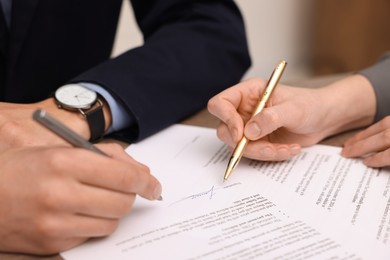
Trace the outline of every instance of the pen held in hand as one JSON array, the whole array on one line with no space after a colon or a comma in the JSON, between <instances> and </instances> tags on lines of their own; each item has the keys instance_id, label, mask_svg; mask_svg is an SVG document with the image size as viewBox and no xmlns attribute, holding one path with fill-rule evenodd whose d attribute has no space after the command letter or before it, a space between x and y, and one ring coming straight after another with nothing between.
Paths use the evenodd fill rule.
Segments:
<instances>
[{"instance_id":1,"label":"pen held in hand","mask_svg":"<svg viewBox=\"0 0 390 260\"><path fill-rule=\"evenodd\" d=\"M252 115L252 117L261 112L265 106L269 99L274 89L278 83L287 64L288 63L283 60L278 63L273 72L261 97L257 106L255 110ZM231 173L237 166L243 154L245 148L249 141L244 135L235 148L229 161L224 177L224 182L228 179Z\"/></svg>"},{"instance_id":2,"label":"pen held in hand","mask_svg":"<svg viewBox=\"0 0 390 260\"><path fill-rule=\"evenodd\" d=\"M104 156L108 156L108 155L89 142L72 130L67 127L51 116L45 111L41 109L37 109L33 114L33 119L35 120L69 143L73 145L74 147L83 148Z\"/></svg>"},{"instance_id":3,"label":"pen held in hand","mask_svg":"<svg viewBox=\"0 0 390 260\"><path fill-rule=\"evenodd\" d=\"M38 122L45 127L75 147L82 148L86 149L101 155L109 157L108 155L89 142L72 130L67 127L57 120L51 116L45 111L41 109L37 109L33 114L33 119ZM161 195L157 200L163 201L163 199Z\"/></svg>"}]
</instances>

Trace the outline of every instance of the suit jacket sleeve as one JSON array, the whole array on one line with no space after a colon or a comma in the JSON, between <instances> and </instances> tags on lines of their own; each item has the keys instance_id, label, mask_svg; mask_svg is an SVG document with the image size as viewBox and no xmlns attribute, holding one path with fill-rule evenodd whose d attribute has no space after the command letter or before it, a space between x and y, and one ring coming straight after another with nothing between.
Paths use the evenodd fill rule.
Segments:
<instances>
[{"instance_id":1,"label":"suit jacket sleeve","mask_svg":"<svg viewBox=\"0 0 390 260\"><path fill-rule=\"evenodd\" d=\"M377 102L377 106L375 118L375 123L390 114L390 104L389 106L390 98L390 51L382 57L378 63L360 72L363 75L368 78L374 88Z\"/></svg>"},{"instance_id":2,"label":"suit jacket sleeve","mask_svg":"<svg viewBox=\"0 0 390 260\"><path fill-rule=\"evenodd\" d=\"M91 82L104 87L125 106L136 122L133 126L116 133L115 137L130 142L142 139L162 129L187 117L205 107L209 98L226 88L238 82L250 65L244 26L240 13L233 1L229 0L147 0L132 0L132 4L138 24L144 36L144 46L130 50L119 56L101 64L78 76L73 81Z\"/></svg>"}]
</instances>

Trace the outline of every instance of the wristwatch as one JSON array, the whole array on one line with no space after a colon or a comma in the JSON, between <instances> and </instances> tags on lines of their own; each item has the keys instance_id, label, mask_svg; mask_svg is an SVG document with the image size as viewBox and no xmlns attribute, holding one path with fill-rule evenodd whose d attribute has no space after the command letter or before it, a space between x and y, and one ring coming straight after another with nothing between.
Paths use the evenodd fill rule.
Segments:
<instances>
[{"instance_id":1,"label":"wristwatch","mask_svg":"<svg viewBox=\"0 0 390 260\"><path fill-rule=\"evenodd\" d=\"M55 91L54 97L57 104L59 108L61 108L72 111L77 111L86 119L90 129L90 140L95 141L101 138L104 133L105 123L103 111L103 103L98 97L97 93L94 91L84 87L78 84L68 84L63 86L62 86Z\"/></svg>"}]
</instances>

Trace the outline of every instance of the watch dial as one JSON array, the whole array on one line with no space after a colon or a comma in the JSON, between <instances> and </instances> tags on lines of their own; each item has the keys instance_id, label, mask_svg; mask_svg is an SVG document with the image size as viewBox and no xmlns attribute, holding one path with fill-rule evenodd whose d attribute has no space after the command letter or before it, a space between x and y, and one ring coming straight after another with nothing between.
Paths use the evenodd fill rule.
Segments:
<instances>
[{"instance_id":1,"label":"watch dial","mask_svg":"<svg viewBox=\"0 0 390 260\"><path fill-rule=\"evenodd\" d=\"M57 89L55 93L55 97L64 107L71 108L79 108L83 109L88 108L95 102L97 98L97 93L84 87L76 84L70 84L61 87Z\"/></svg>"}]
</instances>

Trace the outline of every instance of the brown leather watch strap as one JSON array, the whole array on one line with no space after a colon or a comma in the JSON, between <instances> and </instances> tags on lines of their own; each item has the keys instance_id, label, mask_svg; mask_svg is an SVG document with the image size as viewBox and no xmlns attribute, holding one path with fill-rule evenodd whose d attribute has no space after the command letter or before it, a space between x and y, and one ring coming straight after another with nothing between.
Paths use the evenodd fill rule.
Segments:
<instances>
[{"instance_id":1,"label":"brown leather watch strap","mask_svg":"<svg viewBox=\"0 0 390 260\"><path fill-rule=\"evenodd\" d=\"M95 142L102 138L105 128L105 122L103 110L103 104L101 100L97 98L97 106L89 111L85 111L84 114L88 123L90 130L90 141Z\"/></svg>"}]
</instances>

